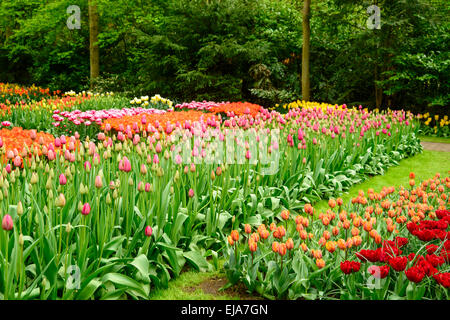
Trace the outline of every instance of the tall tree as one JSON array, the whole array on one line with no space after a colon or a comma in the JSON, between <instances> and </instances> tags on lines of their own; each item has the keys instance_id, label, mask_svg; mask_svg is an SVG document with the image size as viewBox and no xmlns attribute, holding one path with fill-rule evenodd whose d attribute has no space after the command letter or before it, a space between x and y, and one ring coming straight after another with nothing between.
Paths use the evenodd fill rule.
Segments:
<instances>
[{"instance_id":1,"label":"tall tree","mask_svg":"<svg viewBox=\"0 0 450 320\"><path fill-rule=\"evenodd\" d=\"M99 48L98 44L99 24L99 18L97 5L96 0L89 0L89 22L90 54L90 72L91 88L93 83L92 81L99 76Z\"/></svg>"},{"instance_id":2,"label":"tall tree","mask_svg":"<svg viewBox=\"0 0 450 320\"><path fill-rule=\"evenodd\" d=\"M310 100L310 70L309 66L310 54L310 8L311 0L305 0L304 2L302 23L303 29L303 36L302 59L302 99L308 101Z\"/></svg>"}]
</instances>

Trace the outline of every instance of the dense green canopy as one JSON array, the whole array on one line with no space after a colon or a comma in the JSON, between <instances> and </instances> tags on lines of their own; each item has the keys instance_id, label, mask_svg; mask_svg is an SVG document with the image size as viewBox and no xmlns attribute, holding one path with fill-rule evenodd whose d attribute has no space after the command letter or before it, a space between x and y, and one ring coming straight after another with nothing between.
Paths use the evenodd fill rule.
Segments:
<instances>
[{"instance_id":1,"label":"dense green canopy","mask_svg":"<svg viewBox=\"0 0 450 320\"><path fill-rule=\"evenodd\" d=\"M98 0L99 21L100 75L96 82L97 90L125 91L133 95L158 93L178 100L247 100L269 106L301 98L302 1L274 0ZM311 4L311 100L375 106L377 90L383 106L411 108L415 110L447 106L450 100L449 79L450 71L448 2L419 0L375 1L381 10L381 29L368 29L366 22L370 15L366 10L374 1L332 0L313 0ZM27 84L33 83L61 90L81 90L89 87L89 29L87 0L1 0L0 5L0 81ZM66 11L70 5L79 5L81 14L81 29L70 30L65 23L70 15Z\"/></svg>"}]
</instances>

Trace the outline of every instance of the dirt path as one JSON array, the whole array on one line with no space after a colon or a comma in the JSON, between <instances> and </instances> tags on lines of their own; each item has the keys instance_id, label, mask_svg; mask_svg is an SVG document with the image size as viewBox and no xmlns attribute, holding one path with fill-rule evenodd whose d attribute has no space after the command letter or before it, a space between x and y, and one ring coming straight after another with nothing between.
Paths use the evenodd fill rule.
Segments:
<instances>
[{"instance_id":1,"label":"dirt path","mask_svg":"<svg viewBox=\"0 0 450 320\"><path fill-rule=\"evenodd\" d=\"M217 296L226 295L239 298L241 300L259 300L263 298L256 294L253 295L248 293L244 285L240 284L237 285L222 291L220 290L223 286L227 284L227 279L220 277L212 277L202 282L197 286L193 287L184 288L183 291L188 292L192 292L199 288L206 294L211 294L209 295Z\"/></svg>"},{"instance_id":2,"label":"dirt path","mask_svg":"<svg viewBox=\"0 0 450 320\"><path fill-rule=\"evenodd\" d=\"M425 150L439 151L443 151L450 152L450 144L444 143L425 142L421 142L421 143Z\"/></svg>"}]
</instances>

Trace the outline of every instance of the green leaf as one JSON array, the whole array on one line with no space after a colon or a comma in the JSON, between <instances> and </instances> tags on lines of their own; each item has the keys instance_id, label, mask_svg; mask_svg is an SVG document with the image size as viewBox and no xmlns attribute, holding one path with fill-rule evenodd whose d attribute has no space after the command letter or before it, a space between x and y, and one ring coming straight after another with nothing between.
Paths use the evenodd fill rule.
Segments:
<instances>
[{"instance_id":1,"label":"green leaf","mask_svg":"<svg viewBox=\"0 0 450 320\"><path fill-rule=\"evenodd\" d=\"M197 270L202 271L207 271L211 268L205 257L202 255L197 251L191 251L183 253L183 255Z\"/></svg>"},{"instance_id":2,"label":"green leaf","mask_svg":"<svg viewBox=\"0 0 450 320\"><path fill-rule=\"evenodd\" d=\"M82 300L86 300L94 297L93 296L93 295L98 288L102 285L102 282L98 279L100 278L94 278L82 289L76 297L76 299Z\"/></svg>"}]
</instances>

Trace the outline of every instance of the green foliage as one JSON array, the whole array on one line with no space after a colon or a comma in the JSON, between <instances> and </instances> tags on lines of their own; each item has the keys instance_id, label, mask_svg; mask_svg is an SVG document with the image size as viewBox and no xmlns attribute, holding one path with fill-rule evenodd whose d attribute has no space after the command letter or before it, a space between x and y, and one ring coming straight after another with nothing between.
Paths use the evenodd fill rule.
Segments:
<instances>
[{"instance_id":1,"label":"green foliage","mask_svg":"<svg viewBox=\"0 0 450 320\"><path fill-rule=\"evenodd\" d=\"M301 15L302 5L300 1L276 0L208 0L182 1L98 0L100 19L100 32L99 36L101 77L93 83L96 92L120 91L132 96L160 94L181 101L202 100L248 100L268 107L301 98ZM440 108L444 114L449 101L449 53L447 46L449 39L448 6L444 0L378 1L377 5L381 8L381 30L369 30L365 24L369 16L366 10L374 2L367 0L319 0L312 3L311 14L311 78L312 100L355 105L376 106L375 87L382 91L381 106L395 108L400 107L422 112L428 107ZM87 1L54 0L45 2L34 0L5 0L0 3L0 81L28 84L35 83L55 89L79 91L88 87L89 63L89 41ZM65 24L69 15L65 12L69 5L78 5L81 10L81 30L69 30Z\"/></svg>"}]
</instances>

